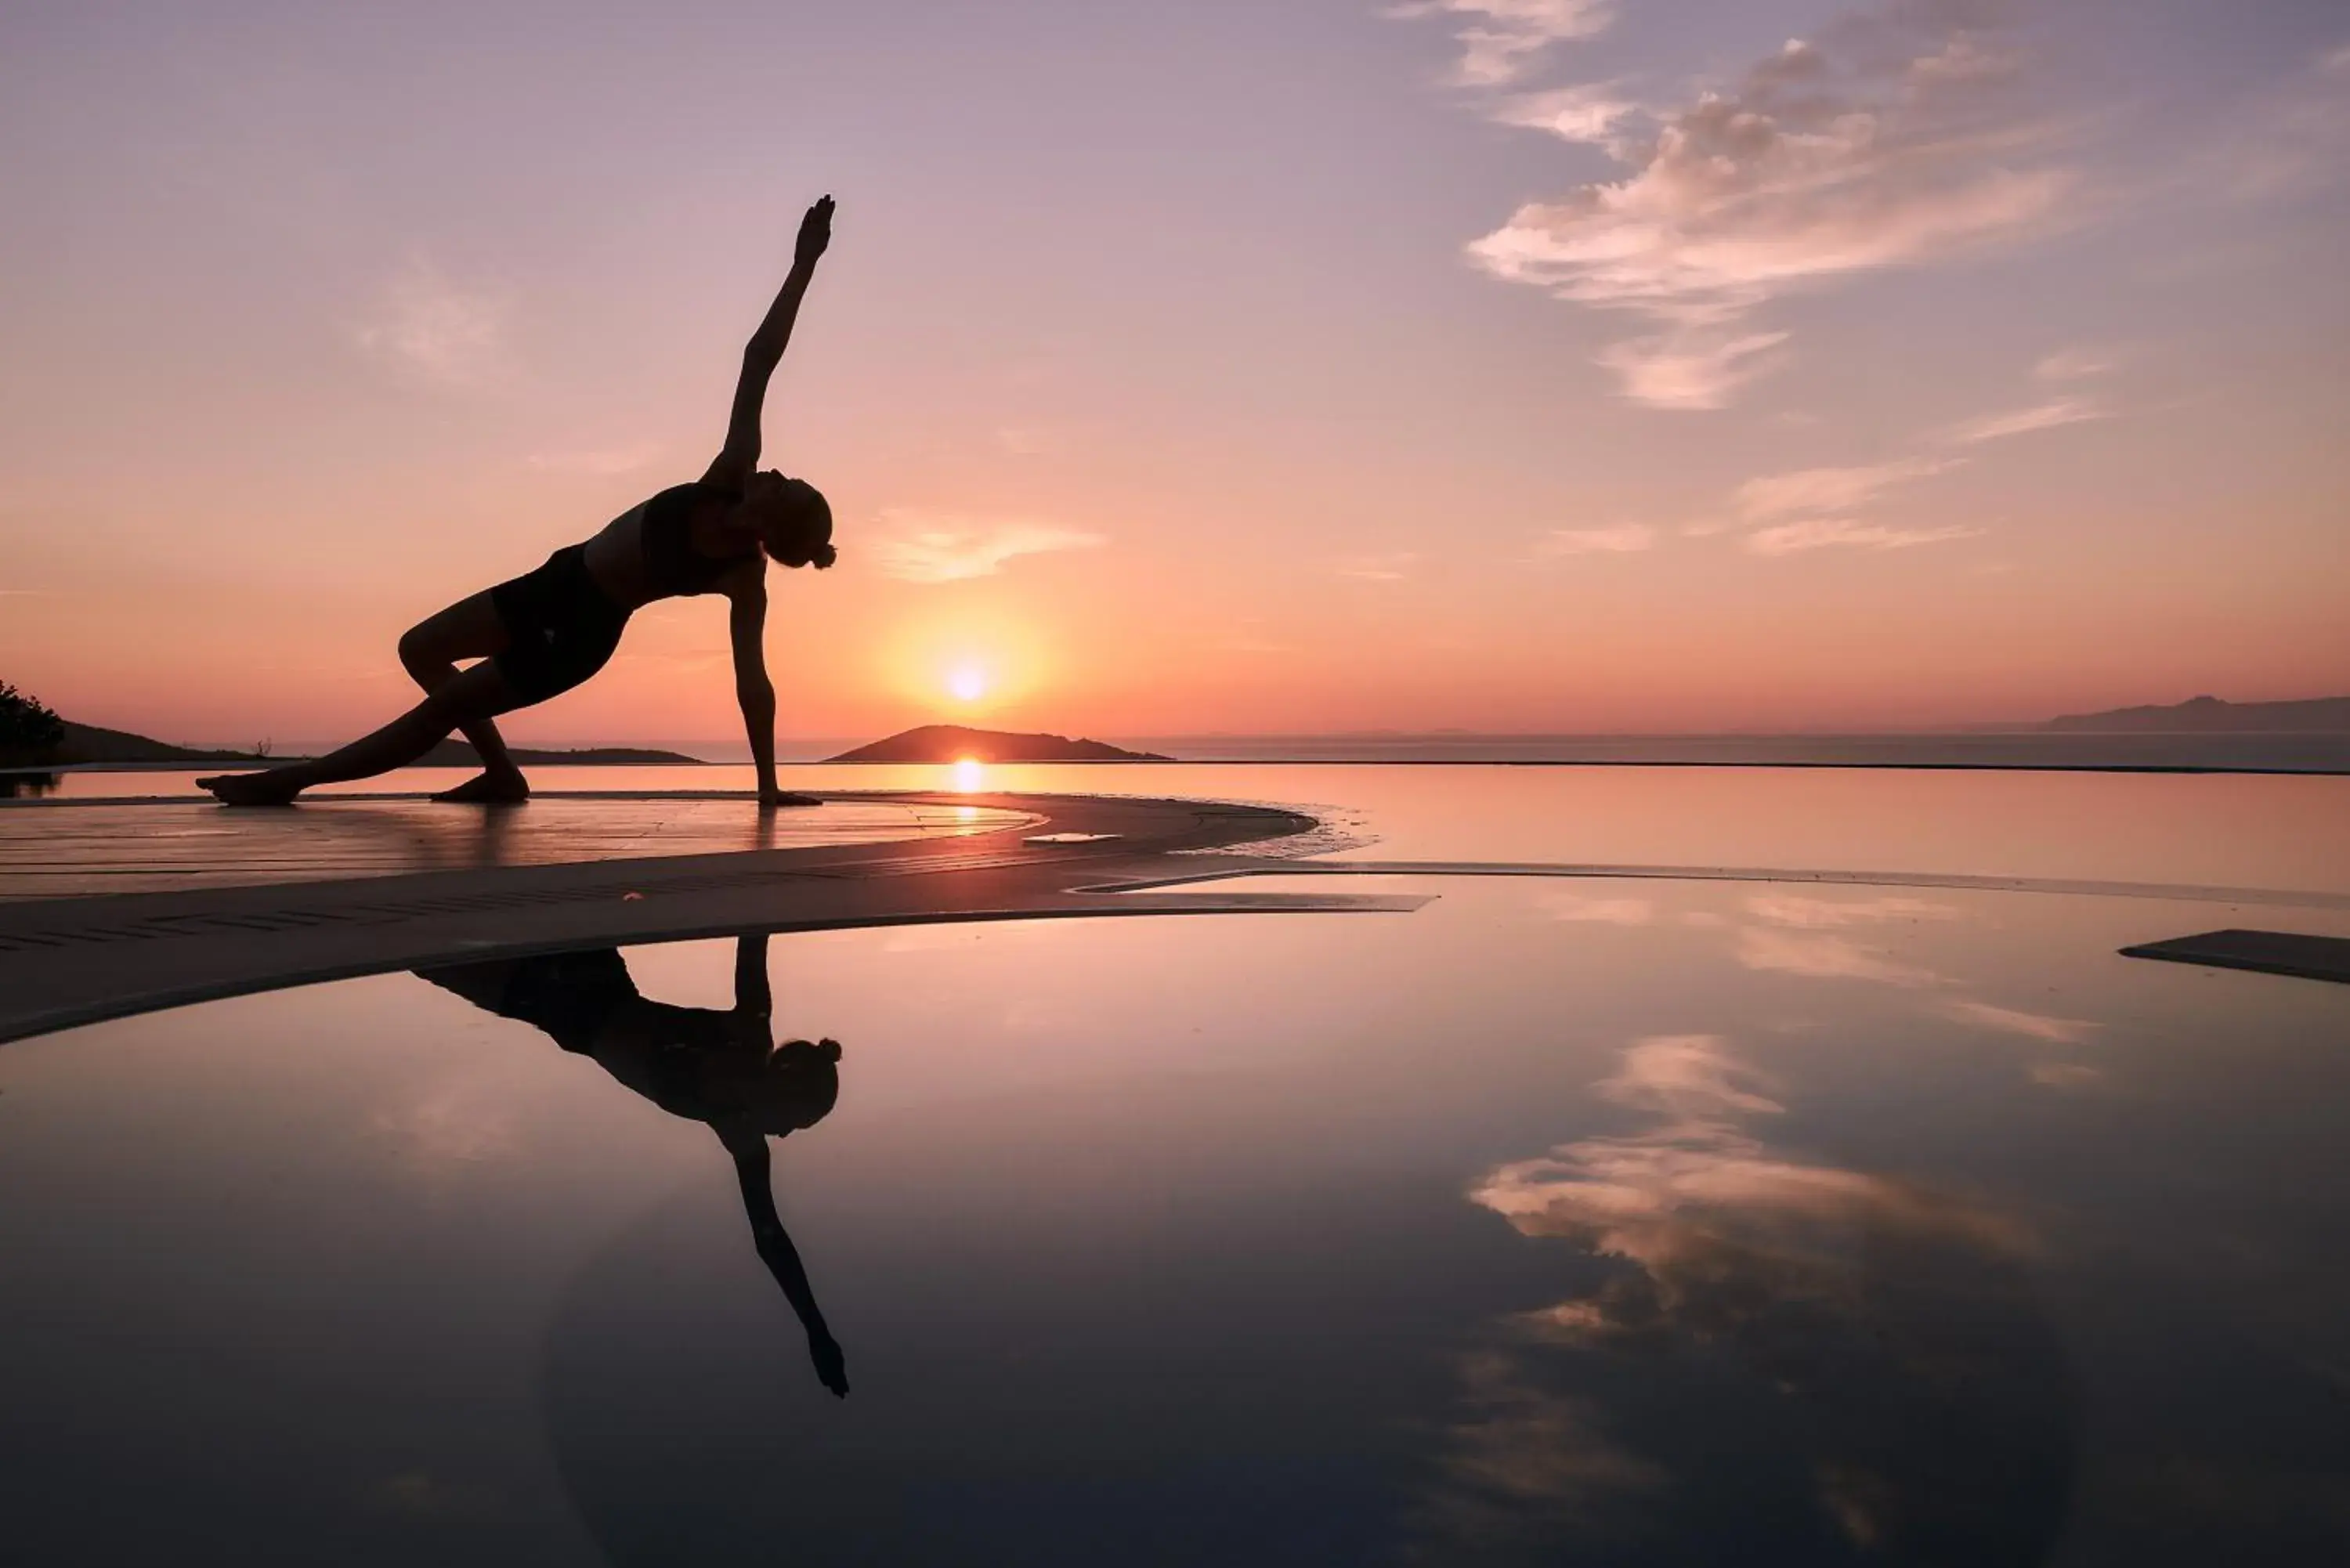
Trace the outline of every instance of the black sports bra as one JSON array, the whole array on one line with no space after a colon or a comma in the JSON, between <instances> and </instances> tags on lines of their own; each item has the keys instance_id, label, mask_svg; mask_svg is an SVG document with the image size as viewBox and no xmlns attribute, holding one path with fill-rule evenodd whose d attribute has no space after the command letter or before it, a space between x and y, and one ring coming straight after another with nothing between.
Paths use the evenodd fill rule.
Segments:
<instances>
[{"instance_id":1,"label":"black sports bra","mask_svg":"<svg viewBox=\"0 0 2350 1568\"><path fill-rule=\"evenodd\" d=\"M740 499L733 490L698 481L668 488L643 504L640 528L646 584L656 597L704 593L746 556L712 558L694 549L691 524L695 508L706 498Z\"/></svg>"}]
</instances>

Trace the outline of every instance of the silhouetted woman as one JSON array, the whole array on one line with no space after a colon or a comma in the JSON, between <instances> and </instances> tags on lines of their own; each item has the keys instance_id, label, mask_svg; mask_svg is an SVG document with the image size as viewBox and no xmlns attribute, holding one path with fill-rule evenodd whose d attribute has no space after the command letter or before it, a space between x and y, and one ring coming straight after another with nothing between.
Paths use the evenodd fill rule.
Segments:
<instances>
[{"instance_id":1,"label":"silhouetted woman","mask_svg":"<svg viewBox=\"0 0 2350 1568\"><path fill-rule=\"evenodd\" d=\"M533 1024L567 1050L589 1057L619 1082L672 1114L710 1126L733 1158L756 1249L806 1329L810 1357L820 1381L838 1397L848 1393L843 1354L821 1314L805 1270L778 1214L771 1190L768 1139L812 1126L832 1109L837 1098L840 1044L830 1039L773 1044L765 936L737 939L733 1010L723 1012L656 1002L640 995L616 949L436 967L414 972L493 1013Z\"/></svg>"},{"instance_id":2,"label":"silhouetted woman","mask_svg":"<svg viewBox=\"0 0 2350 1568\"><path fill-rule=\"evenodd\" d=\"M282 805L312 785L371 776L413 762L454 729L462 730L484 761L483 774L439 798L486 802L521 801L529 790L494 723L494 716L546 701L582 683L608 661L631 612L671 597L719 593L727 597L737 691L764 805L816 803L779 792L774 776L774 693L764 661L764 561L827 568L835 559L830 507L808 483L759 468L763 403L816 263L828 244L834 203L828 195L809 209L798 232L794 265L745 351L723 450L699 481L668 489L620 515L589 540L557 551L535 571L460 601L411 628L398 645L400 660L428 696L401 718L325 757L252 774L212 776L197 782L228 805ZM455 660L482 660L460 673Z\"/></svg>"}]
</instances>

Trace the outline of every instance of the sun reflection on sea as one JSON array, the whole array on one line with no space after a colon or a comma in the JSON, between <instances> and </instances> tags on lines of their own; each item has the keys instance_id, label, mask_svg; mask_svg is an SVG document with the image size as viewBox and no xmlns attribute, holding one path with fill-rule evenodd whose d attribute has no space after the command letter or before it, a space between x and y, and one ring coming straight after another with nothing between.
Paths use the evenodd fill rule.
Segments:
<instances>
[{"instance_id":1,"label":"sun reflection on sea","mask_svg":"<svg viewBox=\"0 0 2350 1568\"><path fill-rule=\"evenodd\" d=\"M972 758L962 758L951 764L951 788L959 793L977 793L985 786L985 768L983 763Z\"/></svg>"}]
</instances>

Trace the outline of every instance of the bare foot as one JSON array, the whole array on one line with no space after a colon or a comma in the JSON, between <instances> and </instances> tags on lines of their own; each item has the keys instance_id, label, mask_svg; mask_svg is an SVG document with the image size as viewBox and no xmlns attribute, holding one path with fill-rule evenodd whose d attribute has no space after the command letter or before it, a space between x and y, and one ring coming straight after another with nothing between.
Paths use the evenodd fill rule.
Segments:
<instances>
[{"instance_id":1,"label":"bare foot","mask_svg":"<svg viewBox=\"0 0 2350 1568\"><path fill-rule=\"evenodd\" d=\"M517 771L501 773L484 772L466 783L431 796L436 802L483 804L518 804L527 799L530 792L525 777Z\"/></svg>"},{"instance_id":2,"label":"bare foot","mask_svg":"<svg viewBox=\"0 0 2350 1568\"><path fill-rule=\"evenodd\" d=\"M824 804L820 798L795 792L777 791L773 793L763 793L758 799L762 810L781 807L817 806Z\"/></svg>"},{"instance_id":3,"label":"bare foot","mask_svg":"<svg viewBox=\"0 0 2350 1568\"><path fill-rule=\"evenodd\" d=\"M210 792L224 805L234 806L288 805L303 786L286 780L273 771L250 774L216 775L196 779L197 785Z\"/></svg>"}]
</instances>

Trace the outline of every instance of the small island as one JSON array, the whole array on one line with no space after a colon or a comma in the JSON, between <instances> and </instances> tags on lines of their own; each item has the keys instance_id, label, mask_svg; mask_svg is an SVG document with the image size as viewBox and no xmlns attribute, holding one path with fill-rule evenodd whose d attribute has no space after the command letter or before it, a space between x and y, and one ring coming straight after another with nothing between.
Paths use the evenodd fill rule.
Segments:
<instances>
[{"instance_id":1,"label":"small island","mask_svg":"<svg viewBox=\"0 0 2350 1568\"><path fill-rule=\"evenodd\" d=\"M1044 733L1018 733L975 729L958 725L933 724L914 728L827 759L829 763L942 763L968 761L985 763L1099 762L1170 762L1176 759L1159 754L1128 750L1100 742Z\"/></svg>"}]
</instances>

